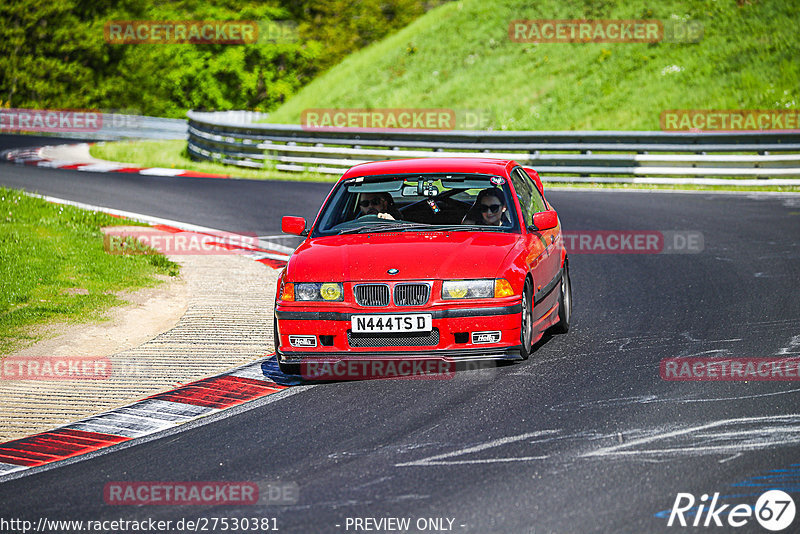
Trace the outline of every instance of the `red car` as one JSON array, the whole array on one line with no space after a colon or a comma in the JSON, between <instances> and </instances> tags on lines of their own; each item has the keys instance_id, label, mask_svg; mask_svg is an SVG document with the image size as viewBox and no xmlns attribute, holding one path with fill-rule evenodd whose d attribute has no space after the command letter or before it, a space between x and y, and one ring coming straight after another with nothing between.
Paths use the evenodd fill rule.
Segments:
<instances>
[{"instance_id":1,"label":"red car","mask_svg":"<svg viewBox=\"0 0 800 534\"><path fill-rule=\"evenodd\" d=\"M569 266L557 214L545 199L538 173L513 161L491 159L435 158L374 162L357 165L348 170L330 192L311 228L307 231L305 218L288 216L282 218L283 232L308 237L292 255L278 281L275 311L275 344L279 366L284 373L299 374L302 362L322 360L374 359L525 360L546 329L565 334L570 326L571 302Z\"/></svg>"}]
</instances>

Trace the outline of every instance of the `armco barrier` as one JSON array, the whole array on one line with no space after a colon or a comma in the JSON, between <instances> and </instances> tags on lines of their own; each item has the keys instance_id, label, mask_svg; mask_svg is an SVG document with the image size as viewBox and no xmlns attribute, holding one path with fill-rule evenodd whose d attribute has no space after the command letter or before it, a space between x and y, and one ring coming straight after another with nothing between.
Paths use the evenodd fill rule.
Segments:
<instances>
[{"instance_id":1,"label":"armco barrier","mask_svg":"<svg viewBox=\"0 0 800 534\"><path fill-rule=\"evenodd\" d=\"M410 157L491 157L512 159L535 168L547 181L589 181L651 183L730 183L730 179L722 180L708 177L749 178L753 180L736 180L740 185L800 185L800 180L778 179L800 175L800 132L753 132L717 133L610 131L588 132L562 131L380 131L358 130L337 131L305 129L299 125L268 124L253 122L266 116L249 112L229 112L215 113L190 111L188 151L195 158L254 168L272 168L276 170L341 174L346 168L361 162ZM671 177L694 177L687 180Z\"/></svg>"}]
</instances>

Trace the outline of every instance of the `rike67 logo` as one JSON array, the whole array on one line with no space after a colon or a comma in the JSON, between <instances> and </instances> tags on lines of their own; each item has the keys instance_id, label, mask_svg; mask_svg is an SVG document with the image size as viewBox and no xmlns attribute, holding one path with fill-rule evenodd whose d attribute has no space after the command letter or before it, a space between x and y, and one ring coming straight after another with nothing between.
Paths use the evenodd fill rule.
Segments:
<instances>
[{"instance_id":1,"label":"rike67 logo","mask_svg":"<svg viewBox=\"0 0 800 534\"><path fill-rule=\"evenodd\" d=\"M788 528L793 522L796 513L795 504L791 496L780 490L771 490L760 495L754 506L747 504L719 504L719 493L714 493L709 500L709 495L703 493L698 502L691 493L678 493L669 515L667 526L698 527L742 527L751 522L753 518L764 528L770 531L781 531Z\"/></svg>"}]
</instances>

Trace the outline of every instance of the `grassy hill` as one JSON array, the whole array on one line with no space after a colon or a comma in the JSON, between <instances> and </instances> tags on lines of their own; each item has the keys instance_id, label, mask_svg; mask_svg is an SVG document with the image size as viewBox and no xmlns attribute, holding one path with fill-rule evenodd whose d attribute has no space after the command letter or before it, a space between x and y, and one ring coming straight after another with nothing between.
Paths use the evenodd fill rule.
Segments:
<instances>
[{"instance_id":1,"label":"grassy hill","mask_svg":"<svg viewBox=\"0 0 800 534\"><path fill-rule=\"evenodd\" d=\"M464 0L439 6L394 35L351 55L300 91L272 114L268 122L299 123L302 110L310 108L444 108L490 112L494 129L521 130L658 130L660 111L670 109L795 109L800 101L800 43L796 37L800 14L796 0L691 0L687 1L601 0ZM699 43L518 43L508 37L509 22L520 19L656 19L664 21L687 20L702 22L705 32Z\"/></svg>"}]
</instances>

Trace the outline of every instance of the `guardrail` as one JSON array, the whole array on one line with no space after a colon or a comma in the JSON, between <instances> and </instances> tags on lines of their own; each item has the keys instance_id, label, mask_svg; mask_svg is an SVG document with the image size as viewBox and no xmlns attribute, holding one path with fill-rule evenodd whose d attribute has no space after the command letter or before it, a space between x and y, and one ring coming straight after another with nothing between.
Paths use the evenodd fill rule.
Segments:
<instances>
[{"instance_id":1,"label":"guardrail","mask_svg":"<svg viewBox=\"0 0 800 534\"><path fill-rule=\"evenodd\" d=\"M214 113L189 111L188 151L194 158L253 168L271 168L284 171L342 174L346 168L359 163L385 159L424 157L491 157L514 160L537 169L544 180L562 182L603 182L731 184L731 180L710 177L746 177L752 180L735 180L738 185L800 185L800 181L781 178L800 175L800 132L759 132L717 133L614 131L590 132L556 131L427 131L423 132L351 130L346 131L314 130L295 125L256 123L267 115L250 112L232 112ZM626 177L606 177L620 174Z\"/></svg>"}]
</instances>

